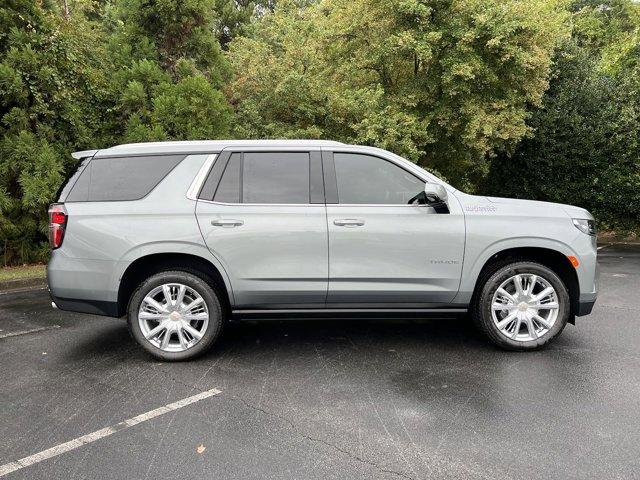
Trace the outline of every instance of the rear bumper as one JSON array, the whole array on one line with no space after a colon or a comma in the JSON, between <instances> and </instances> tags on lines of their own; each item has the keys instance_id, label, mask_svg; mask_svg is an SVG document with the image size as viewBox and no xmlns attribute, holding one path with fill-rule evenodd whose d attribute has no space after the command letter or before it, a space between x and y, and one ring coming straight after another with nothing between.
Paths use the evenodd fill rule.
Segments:
<instances>
[{"instance_id":1,"label":"rear bumper","mask_svg":"<svg viewBox=\"0 0 640 480\"><path fill-rule=\"evenodd\" d=\"M119 317L117 298L117 291L110 287L114 263L109 261L80 259L68 257L60 250L54 250L47 267L47 282L51 298L57 308L61 310L68 311L115 317Z\"/></svg>"},{"instance_id":2,"label":"rear bumper","mask_svg":"<svg viewBox=\"0 0 640 480\"><path fill-rule=\"evenodd\" d=\"M73 299L57 297L49 291L52 301L54 307L64 311L68 311L98 315L113 317L118 317L119 315L117 302L112 302L95 300L79 299Z\"/></svg>"}]
</instances>

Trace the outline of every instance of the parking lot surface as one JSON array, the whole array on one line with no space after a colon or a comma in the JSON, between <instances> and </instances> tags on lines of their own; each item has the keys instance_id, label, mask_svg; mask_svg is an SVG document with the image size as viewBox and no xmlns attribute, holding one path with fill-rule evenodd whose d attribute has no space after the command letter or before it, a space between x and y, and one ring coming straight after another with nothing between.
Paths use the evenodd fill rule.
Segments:
<instances>
[{"instance_id":1,"label":"parking lot surface","mask_svg":"<svg viewBox=\"0 0 640 480\"><path fill-rule=\"evenodd\" d=\"M467 320L381 321L268 321L230 325L219 344L208 355L189 363L159 363L144 353L130 338L124 321L52 310L46 289L0 292L0 465L12 465L20 459L32 458L3 478L54 479L265 479L447 478L528 479L640 479L640 246L606 246L599 252L601 292L593 313L567 328L547 350L530 353L502 352L483 340ZM46 459L34 455L99 430L106 435L68 444L68 450Z\"/></svg>"}]
</instances>

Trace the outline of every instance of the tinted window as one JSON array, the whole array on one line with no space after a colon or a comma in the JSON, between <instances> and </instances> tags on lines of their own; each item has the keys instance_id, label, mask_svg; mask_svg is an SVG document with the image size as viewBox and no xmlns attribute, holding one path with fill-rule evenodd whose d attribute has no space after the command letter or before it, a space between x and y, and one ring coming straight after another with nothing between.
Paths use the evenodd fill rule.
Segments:
<instances>
[{"instance_id":1,"label":"tinted window","mask_svg":"<svg viewBox=\"0 0 640 480\"><path fill-rule=\"evenodd\" d=\"M334 158L337 181L338 197L339 204L408 204L415 197L424 191L424 182L405 170L390 162L377 157L359 154L335 153Z\"/></svg>"},{"instance_id":2,"label":"tinted window","mask_svg":"<svg viewBox=\"0 0 640 480\"><path fill-rule=\"evenodd\" d=\"M227 164L216 191L214 198L215 201L225 203L240 203L240 165L241 153L234 153L231 156Z\"/></svg>"},{"instance_id":3,"label":"tinted window","mask_svg":"<svg viewBox=\"0 0 640 480\"><path fill-rule=\"evenodd\" d=\"M246 152L244 156L242 171L242 198L244 203L268 203L305 204L309 203L309 154L296 152L278 153L256 153Z\"/></svg>"},{"instance_id":4,"label":"tinted window","mask_svg":"<svg viewBox=\"0 0 640 480\"><path fill-rule=\"evenodd\" d=\"M112 158L94 158L81 174L66 201L113 201L136 200L146 196L185 156L156 156Z\"/></svg>"},{"instance_id":5,"label":"tinted window","mask_svg":"<svg viewBox=\"0 0 640 480\"><path fill-rule=\"evenodd\" d=\"M74 172L61 192L59 197L61 201L85 201L88 197L88 192L90 177L90 158L85 158L79 165Z\"/></svg>"}]
</instances>

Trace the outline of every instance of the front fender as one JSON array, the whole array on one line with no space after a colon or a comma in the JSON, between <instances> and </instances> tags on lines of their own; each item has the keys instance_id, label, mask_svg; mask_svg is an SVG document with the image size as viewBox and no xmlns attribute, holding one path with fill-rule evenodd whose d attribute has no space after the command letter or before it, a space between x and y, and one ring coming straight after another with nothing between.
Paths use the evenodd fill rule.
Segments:
<instances>
[{"instance_id":1,"label":"front fender","mask_svg":"<svg viewBox=\"0 0 640 480\"><path fill-rule=\"evenodd\" d=\"M494 241L488 245L478 246L468 245L462 272L462 278L459 292L453 301L457 303L466 303L470 302L479 276L483 268L493 256L503 251L520 248L541 248L555 251L567 256L577 256L576 251L568 244L559 240L551 238L535 236L518 236Z\"/></svg>"}]
</instances>

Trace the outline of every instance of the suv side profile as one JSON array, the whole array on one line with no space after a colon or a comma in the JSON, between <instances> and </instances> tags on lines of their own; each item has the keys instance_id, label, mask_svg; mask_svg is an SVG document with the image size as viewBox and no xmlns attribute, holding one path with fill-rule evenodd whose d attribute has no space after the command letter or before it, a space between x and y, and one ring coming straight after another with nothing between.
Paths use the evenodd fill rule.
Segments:
<instances>
[{"instance_id":1,"label":"suv side profile","mask_svg":"<svg viewBox=\"0 0 640 480\"><path fill-rule=\"evenodd\" d=\"M459 191L420 167L386 150L327 141L199 141L132 144L73 154L80 164L49 211L52 255L46 272L53 305L63 310L127 318L131 334L144 349L162 360L185 360L203 353L213 345L229 319L281 317L385 317L404 318L469 314L493 344L509 350L530 350L542 347L558 335L573 318L590 313L597 296L597 255L594 218L583 208L543 202L473 196Z\"/></svg>"}]
</instances>

